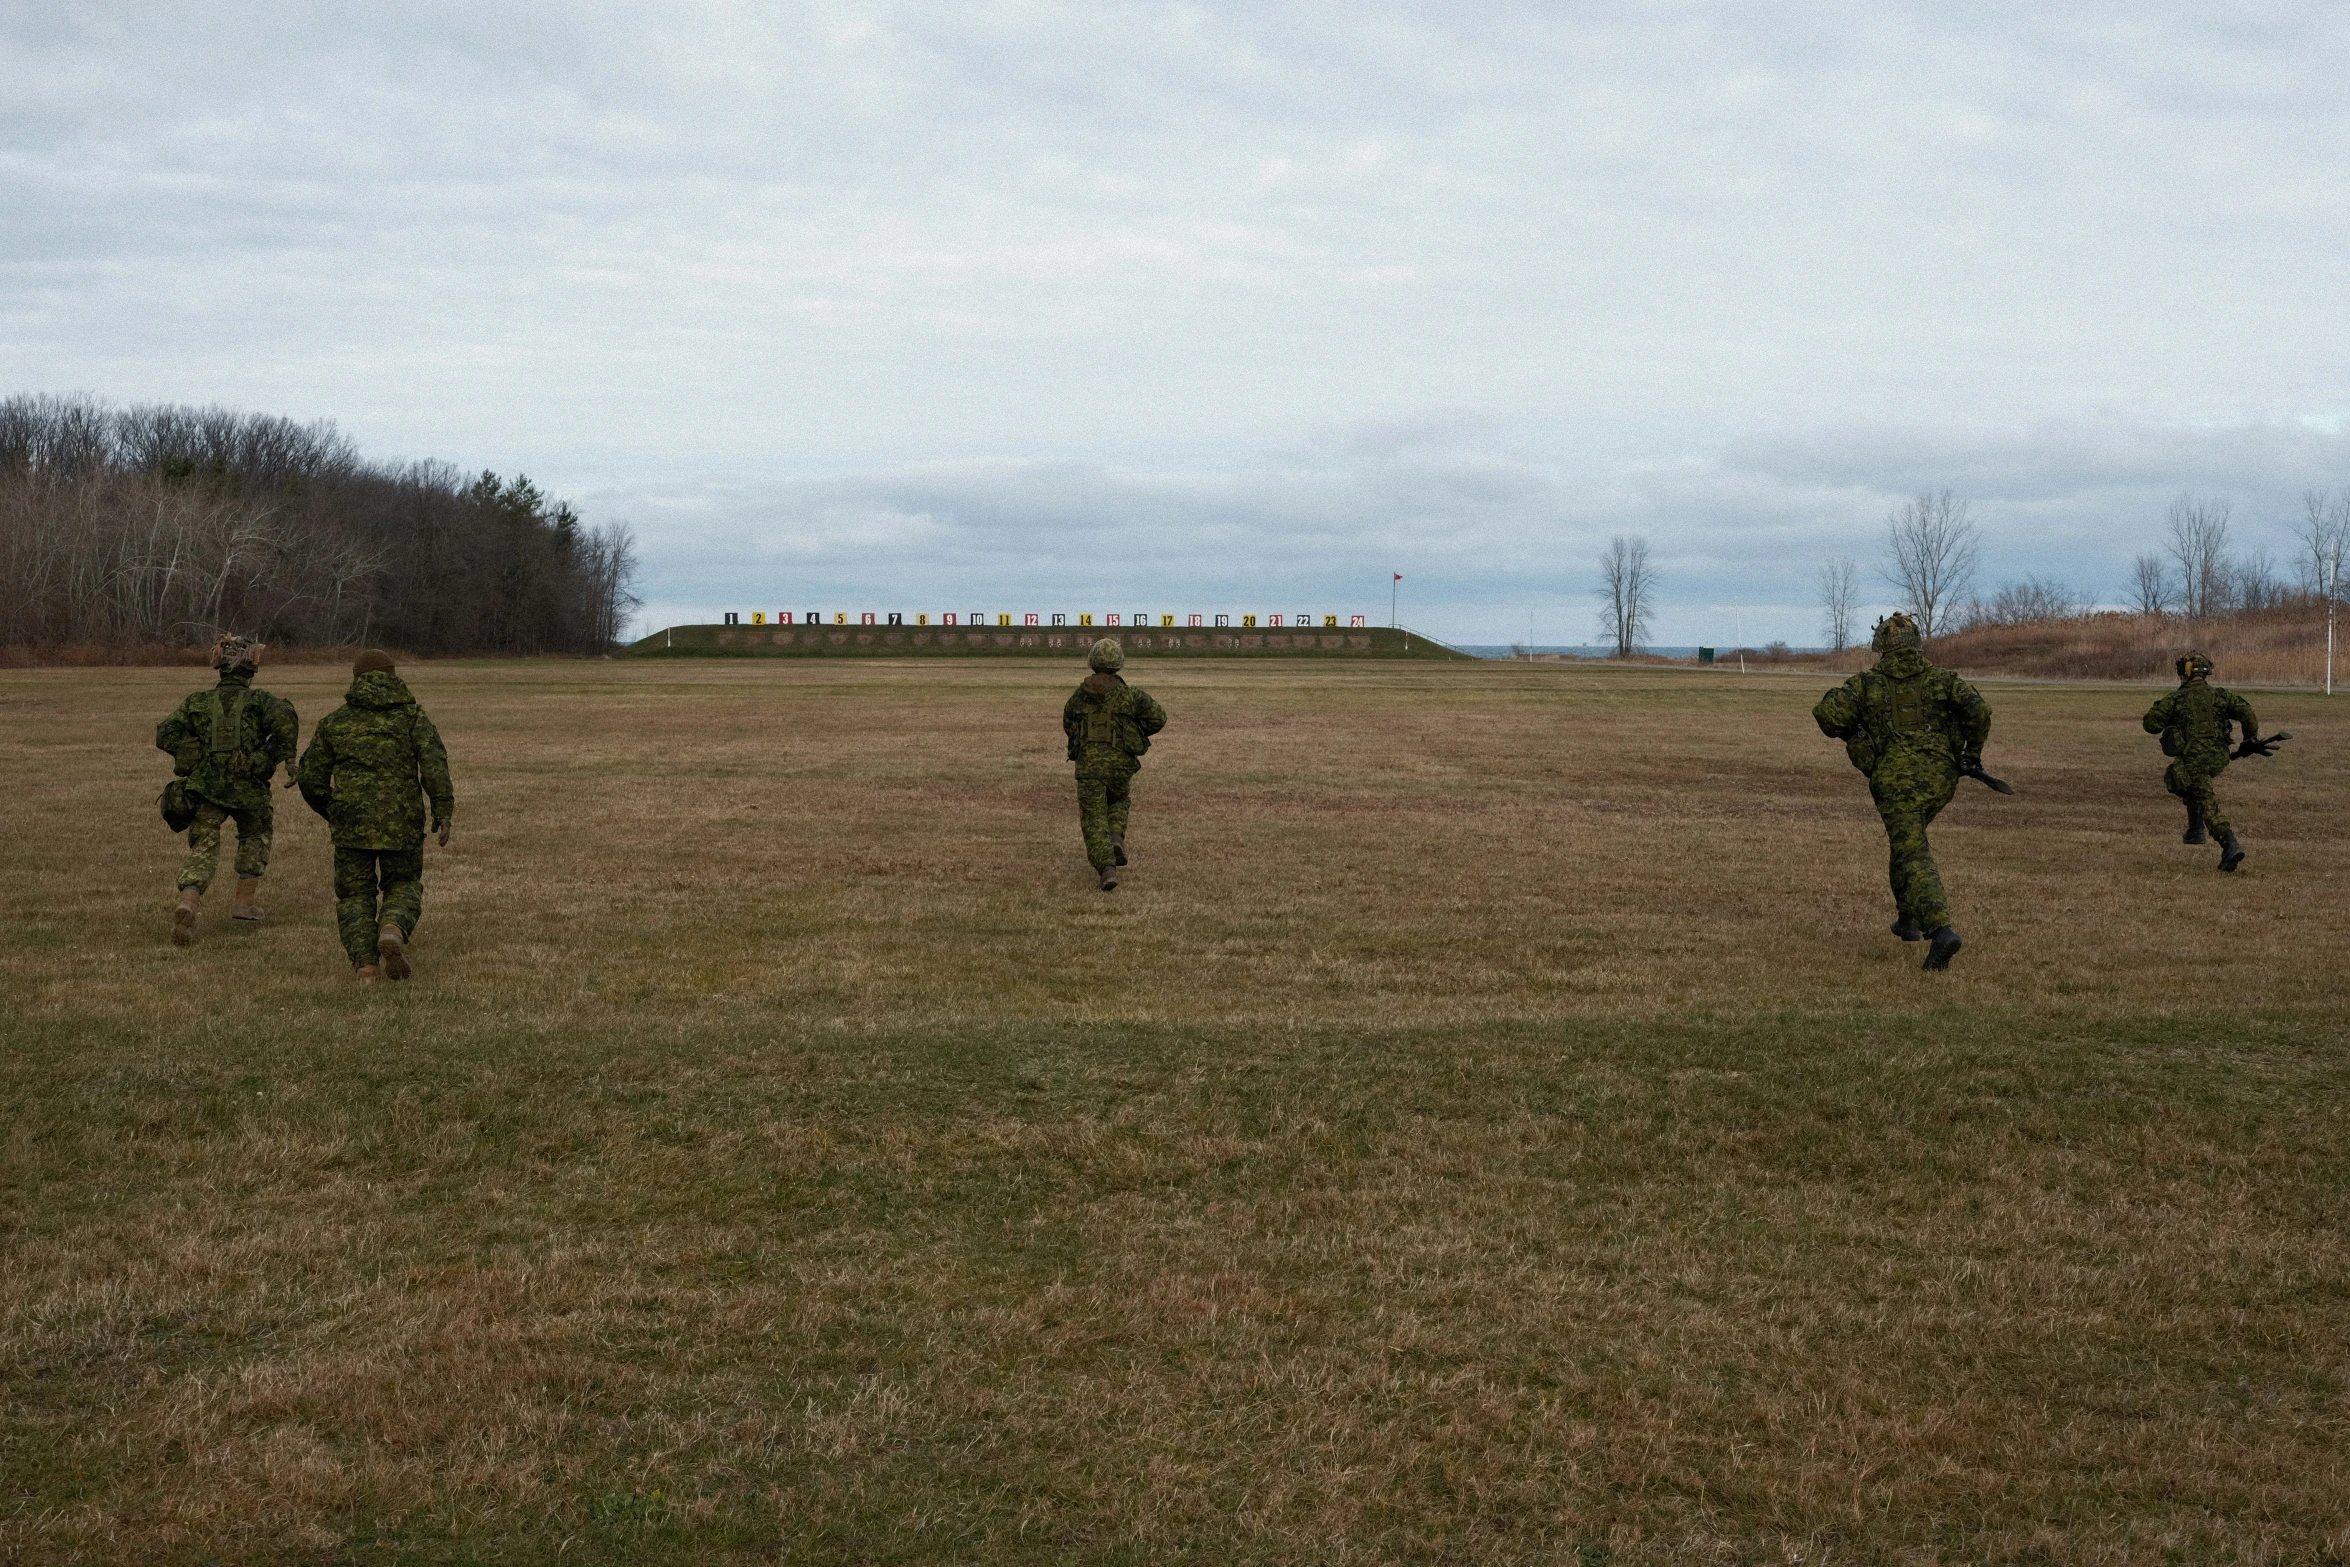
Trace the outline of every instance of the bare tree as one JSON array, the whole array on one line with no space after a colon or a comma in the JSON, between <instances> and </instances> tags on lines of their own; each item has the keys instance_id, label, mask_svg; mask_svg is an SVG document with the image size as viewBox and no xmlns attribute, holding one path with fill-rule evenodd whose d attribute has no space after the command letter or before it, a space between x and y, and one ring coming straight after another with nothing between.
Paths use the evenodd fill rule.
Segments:
<instances>
[{"instance_id":1,"label":"bare tree","mask_svg":"<svg viewBox=\"0 0 2350 1567\"><path fill-rule=\"evenodd\" d=\"M1614 537L1601 557L1602 585L1598 591L1603 601L1601 632L1612 640L1618 657L1629 657L1646 634L1651 616L1651 600L1657 576L1649 561L1649 548L1646 539L1620 535Z\"/></svg>"},{"instance_id":2,"label":"bare tree","mask_svg":"<svg viewBox=\"0 0 2350 1567\"><path fill-rule=\"evenodd\" d=\"M1881 574L1901 595L1905 607L1916 617L1922 637L1936 636L1972 580L1979 553L1979 532L1969 516L1968 504L1946 489L1939 494L1924 493L1890 513L1887 522L1887 565Z\"/></svg>"},{"instance_id":3,"label":"bare tree","mask_svg":"<svg viewBox=\"0 0 2350 1567\"><path fill-rule=\"evenodd\" d=\"M633 531L626 524L616 522L586 531L581 540L582 563L586 573L587 605L592 640L606 645L619 642L628 618L644 601L631 590L640 568Z\"/></svg>"},{"instance_id":4,"label":"bare tree","mask_svg":"<svg viewBox=\"0 0 2350 1567\"><path fill-rule=\"evenodd\" d=\"M1820 568L1819 583L1825 630L1832 651L1841 651L1852 645L1854 624L1858 611L1857 565L1853 558L1847 555L1833 557Z\"/></svg>"},{"instance_id":5,"label":"bare tree","mask_svg":"<svg viewBox=\"0 0 2350 1567\"><path fill-rule=\"evenodd\" d=\"M2350 553L2350 489L2336 497L2315 489L2305 495L2305 521L2297 531L2302 547L2299 569L2306 587L2325 604L2327 632L2322 691L2329 697L2334 694L2334 676L2337 608L2343 597L2342 572Z\"/></svg>"},{"instance_id":6,"label":"bare tree","mask_svg":"<svg viewBox=\"0 0 2350 1567\"><path fill-rule=\"evenodd\" d=\"M1983 626L2014 626L2072 618L2082 612L2083 602L2059 581L2032 576L2000 587L1988 601L1973 598L1956 618L1961 629Z\"/></svg>"},{"instance_id":7,"label":"bare tree","mask_svg":"<svg viewBox=\"0 0 2350 1567\"><path fill-rule=\"evenodd\" d=\"M2223 501L2204 501L2185 491L2172 501L2166 524L2166 548L2178 572L2181 608L2191 618L2202 618L2224 610L2228 602L2229 571L2226 551L2229 538L2230 503Z\"/></svg>"},{"instance_id":8,"label":"bare tree","mask_svg":"<svg viewBox=\"0 0 2350 1567\"><path fill-rule=\"evenodd\" d=\"M2167 612L2173 599L2169 573L2161 554L2143 552L2134 559L2131 592L2137 611L2143 615L2158 616Z\"/></svg>"},{"instance_id":9,"label":"bare tree","mask_svg":"<svg viewBox=\"0 0 2350 1567\"><path fill-rule=\"evenodd\" d=\"M2319 489L2305 493L2305 519L2295 530L2300 547L2296 560L2296 573L2307 596L2323 601L2340 599L2344 564L2350 564L2350 489L2337 494Z\"/></svg>"},{"instance_id":10,"label":"bare tree","mask_svg":"<svg viewBox=\"0 0 2350 1567\"><path fill-rule=\"evenodd\" d=\"M2279 577L2272 557L2264 548L2225 563L2224 588L2218 597L2222 608L2240 613L2278 609L2291 602L2293 595L2291 587Z\"/></svg>"}]
</instances>

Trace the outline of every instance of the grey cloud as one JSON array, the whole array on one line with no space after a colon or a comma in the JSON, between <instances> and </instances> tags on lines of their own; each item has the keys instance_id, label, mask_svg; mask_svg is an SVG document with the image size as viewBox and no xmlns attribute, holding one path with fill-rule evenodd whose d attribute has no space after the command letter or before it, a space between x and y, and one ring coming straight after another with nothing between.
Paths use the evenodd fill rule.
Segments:
<instances>
[{"instance_id":1,"label":"grey cloud","mask_svg":"<svg viewBox=\"0 0 2350 1567\"><path fill-rule=\"evenodd\" d=\"M225 402L340 420L370 451L521 470L644 522L665 603L785 567L845 595L872 574L1049 587L1071 569L1205 593L1362 583L1407 568L1429 614L1513 624L1531 601L1579 637L1587 556L1618 527L1654 534L1677 615L1766 593L1805 623L1809 562L1839 543L1865 551L1887 504L1921 487L1971 493L1999 552L2036 540L2085 585L2114 576L2117 531L2179 486L2234 492L2262 516L2342 468L2327 423L2350 415L2350 346L2335 298L2350 231L2350 13L2319 7L1488 3L926 6L922 4L288 4L19 7L0 20L0 349L18 389Z\"/></svg>"},{"instance_id":2,"label":"grey cloud","mask_svg":"<svg viewBox=\"0 0 2350 1567\"><path fill-rule=\"evenodd\" d=\"M2307 423L2206 427L2075 421L2010 431L1877 429L1742 445L1731 454L1737 466L1793 484L1861 484L1880 492L1905 493L1952 487L1987 501L2044 504L2076 501L2109 492L2198 486L2284 492L2338 483L2350 469L2350 432Z\"/></svg>"},{"instance_id":3,"label":"grey cloud","mask_svg":"<svg viewBox=\"0 0 2350 1567\"><path fill-rule=\"evenodd\" d=\"M2094 597L2117 597L2133 553L2156 546L2166 503L2182 487L2235 499L2245 546L2285 554L2301 486L2350 483L2350 439L2297 429L2186 431L2098 425L1955 442L1882 430L1824 433L1697 458L1591 464L1538 460L1468 421L1347 431L1225 471L1141 471L1065 461L958 464L812 483L593 497L591 511L632 518L660 547L656 602L690 608L692 583L724 581L769 608L954 607L1096 609L1145 601L1164 609L1269 609L1299 595L1373 610L1393 569L1407 573L1418 623L1434 634L1479 641L1535 612L1564 640L1583 639L1597 551L1617 531L1651 536L1666 583L1663 641L1727 638L1727 612L1740 608L1748 634L1809 638L1813 573L1831 553L1875 563L1885 514L1920 489L1950 487L1969 498L1986 536L1985 586L2028 575L2055 577Z\"/></svg>"}]
</instances>

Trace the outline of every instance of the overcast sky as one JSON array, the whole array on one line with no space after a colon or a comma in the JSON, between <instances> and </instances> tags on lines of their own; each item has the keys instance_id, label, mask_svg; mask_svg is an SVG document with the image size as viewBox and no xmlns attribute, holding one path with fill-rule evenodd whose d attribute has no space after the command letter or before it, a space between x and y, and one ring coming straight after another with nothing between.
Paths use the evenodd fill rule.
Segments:
<instances>
[{"instance_id":1,"label":"overcast sky","mask_svg":"<svg viewBox=\"0 0 2350 1567\"><path fill-rule=\"evenodd\" d=\"M1664 574L1657 641L1817 640L1816 567L1840 551L1873 566L1887 508L1922 487L1956 489L1985 528L1985 587L2032 571L2111 602L2179 489L2230 498L2244 543L2285 556L2304 488L2350 482L2344 276L2350 233L2350 9L2336 5L1640 4L1053 5L57 4L0 6L0 387L331 417L371 454L518 471L641 535L649 625L750 609L1384 611L1399 570L1407 622L1459 641L1583 641L1595 628L1595 557L1613 532L1647 535Z\"/></svg>"}]
</instances>

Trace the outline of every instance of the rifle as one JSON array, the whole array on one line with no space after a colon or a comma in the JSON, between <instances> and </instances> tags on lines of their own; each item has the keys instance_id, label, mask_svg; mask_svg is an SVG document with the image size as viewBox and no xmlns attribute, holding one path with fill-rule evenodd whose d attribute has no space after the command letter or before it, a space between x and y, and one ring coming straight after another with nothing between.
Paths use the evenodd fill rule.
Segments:
<instances>
[{"instance_id":1,"label":"rifle","mask_svg":"<svg viewBox=\"0 0 2350 1567\"><path fill-rule=\"evenodd\" d=\"M1960 760L1958 770L1962 776L1971 777L1997 793L2004 795L2013 795L2015 791L2009 783L1987 773L1978 760Z\"/></svg>"},{"instance_id":2,"label":"rifle","mask_svg":"<svg viewBox=\"0 0 2350 1567\"><path fill-rule=\"evenodd\" d=\"M2264 758L2273 757L2276 746L2292 738L2291 732L2278 732L2264 739L2257 739L2247 736L2233 755L2234 760L2256 755Z\"/></svg>"}]
</instances>

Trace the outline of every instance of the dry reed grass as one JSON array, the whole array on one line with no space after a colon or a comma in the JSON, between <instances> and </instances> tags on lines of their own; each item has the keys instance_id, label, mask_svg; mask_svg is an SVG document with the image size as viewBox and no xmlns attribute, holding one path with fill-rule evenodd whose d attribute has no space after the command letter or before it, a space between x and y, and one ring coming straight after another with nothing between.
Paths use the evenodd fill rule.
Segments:
<instances>
[{"instance_id":1,"label":"dry reed grass","mask_svg":"<svg viewBox=\"0 0 2350 1567\"><path fill-rule=\"evenodd\" d=\"M2176 616L2106 612L2059 620L1977 628L1934 639L1927 650L1936 661L1972 677L1994 676L2071 681L2091 680L2165 684L2175 682L2174 661L2183 652L2196 648L2214 657L2222 684L2252 688L2322 688L2327 628L2322 605L2298 605L2196 621ZM1875 657L1864 645L1831 654L1724 650L1725 664L1743 656L1753 670L1817 670L1842 674L1868 667ZM2350 685L2350 640L2337 650L2336 685Z\"/></svg>"},{"instance_id":2,"label":"dry reed grass","mask_svg":"<svg viewBox=\"0 0 2350 1567\"><path fill-rule=\"evenodd\" d=\"M2180 844L2138 691L1998 686L1991 759L2024 793L1962 795L1936 833L1969 949L1940 979L1883 933L1882 846L1860 782L1806 718L1811 682L1574 668L1135 667L1175 716L1138 783L1133 879L1110 898L1089 890L1054 718L1070 672L1025 665L433 664L412 672L457 761L458 843L432 853L415 983L355 991L331 940L322 833L298 806L282 818L270 925L163 944L175 845L152 819L164 765L147 732L185 682L177 670L0 675L20 837L9 862L0 1253L0 1556L31 1561L2311 1561L2344 1557L2350 1310L2344 1135L2344 719L2314 697L2263 699L2263 719L2301 738L2224 782L2254 860L2232 879ZM294 667L270 677L315 722L341 679Z\"/></svg>"},{"instance_id":3,"label":"dry reed grass","mask_svg":"<svg viewBox=\"0 0 2350 1567\"><path fill-rule=\"evenodd\" d=\"M2103 613L2069 620L2000 627L1982 627L1935 641L1934 658L1964 670L2066 679L2105 679L2166 682L2174 680L2173 661L2188 649L2199 649L2214 658L2221 683L2249 687L2317 687L2322 683L2326 622L2322 606L2308 605L2193 621L2174 616ZM2350 673L2338 663L2337 680Z\"/></svg>"}]
</instances>

